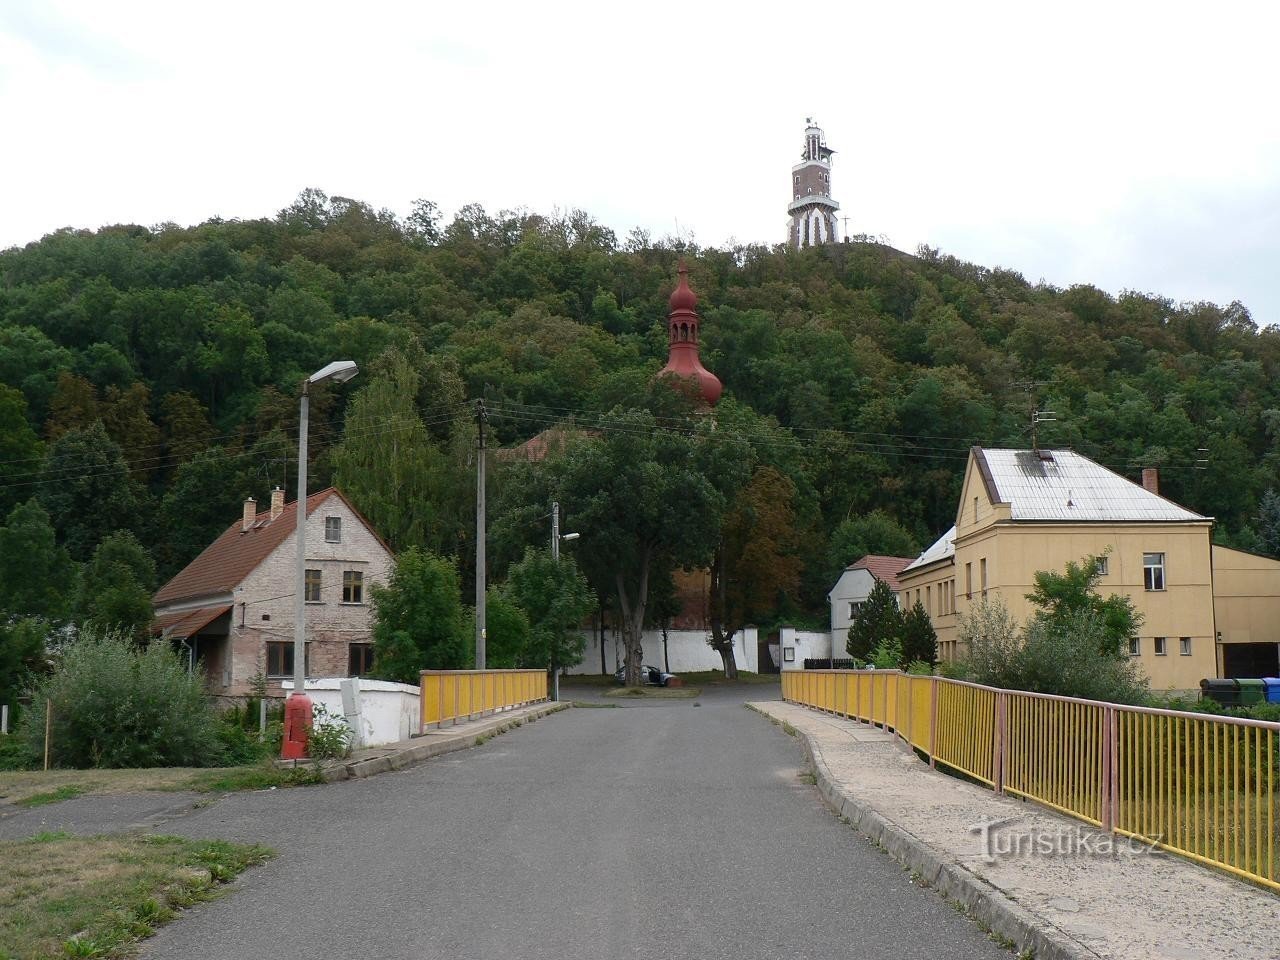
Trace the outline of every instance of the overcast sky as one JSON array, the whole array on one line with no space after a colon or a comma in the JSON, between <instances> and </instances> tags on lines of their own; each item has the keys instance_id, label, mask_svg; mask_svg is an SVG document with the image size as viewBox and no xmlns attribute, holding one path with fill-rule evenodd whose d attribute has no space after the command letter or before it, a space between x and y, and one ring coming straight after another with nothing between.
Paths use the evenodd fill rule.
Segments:
<instances>
[{"instance_id":1,"label":"overcast sky","mask_svg":"<svg viewBox=\"0 0 1280 960\"><path fill-rule=\"evenodd\" d=\"M309 186L405 214L418 196L436 201L447 215L469 201L489 208L583 209L624 237L634 225L660 236L680 232L705 245L783 240L792 164L799 159L806 116L816 117L834 149L833 190L853 233L881 234L902 250L925 243L979 264L1017 269L1030 280L1157 292L1179 300L1243 301L1259 323L1280 322L1280 60L1275 51L1278 20L1262 2L1170 3L834 3L830 4L666 3L273 3L0 1L0 247L25 244L58 227L270 216Z\"/></svg>"}]
</instances>

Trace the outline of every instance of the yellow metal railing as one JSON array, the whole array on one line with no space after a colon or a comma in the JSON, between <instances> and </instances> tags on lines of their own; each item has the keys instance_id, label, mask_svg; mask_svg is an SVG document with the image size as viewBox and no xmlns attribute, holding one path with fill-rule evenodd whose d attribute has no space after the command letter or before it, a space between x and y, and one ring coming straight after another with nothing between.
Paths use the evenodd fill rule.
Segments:
<instances>
[{"instance_id":1,"label":"yellow metal railing","mask_svg":"<svg viewBox=\"0 0 1280 960\"><path fill-rule=\"evenodd\" d=\"M548 699L546 670L437 671L420 671L421 728L424 732L431 727L478 717Z\"/></svg>"},{"instance_id":2,"label":"yellow metal railing","mask_svg":"<svg viewBox=\"0 0 1280 960\"><path fill-rule=\"evenodd\" d=\"M1280 891L1280 723L1119 705L1000 689L929 676L913 676L894 671L785 671L782 676L782 698L890 730L931 762L1009 794L1025 797L1108 830L1143 840ZM424 688L424 718L429 701Z\"/></svg>"}]
</instances>

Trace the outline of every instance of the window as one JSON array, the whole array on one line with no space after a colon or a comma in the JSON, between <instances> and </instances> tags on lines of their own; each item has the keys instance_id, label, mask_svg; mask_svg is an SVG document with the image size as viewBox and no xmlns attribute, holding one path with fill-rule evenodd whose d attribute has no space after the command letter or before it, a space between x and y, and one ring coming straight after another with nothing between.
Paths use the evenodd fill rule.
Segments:
<instances>
[{"instance_id":1,"label":"window","mask_svg":"<svg viewBox=\"0 0 1280 960\"><path fill-rule=\"evenodd\" d=\"M1192 654L1191 639L1190 637L1180 637L1180 656L1189 656Z\"/></svg>"},{"instance_id":2,"label":"window","mask_svg":"<svg viewBox=\"0 0 1280 960\"><path fill-rule=\"evenodd\" d=\"M800 181L800 179L799 175L795 175L794 180L795 184L798 185Z\"/></svg>"},{"instance_id":3,"label":"window","mask_svg":"<svg viewBox=\"0 0 1280 960\"><path fill-rule=\"evenodd\" d=\"M374 655L374 648L372 643L350 643L349 648L349 656L348 675L354 677L364 676L371 672Z\"/></svg>"},{"instance_id":4,"label":"window","mask_svg":"<svg viewBox=\"0 0 1280 960\"><path fill-rule=\"evenodd\" d=\"M268 641L266 645L267 663L267 677L276 679L292 679L294 667L294 643L290 641ZM309 656L310 648L309 644L305 647L304 668L304 674L309 673Z\"/></svg>"},{"instance_id":5,"label":"window","mask_svg":"<svg viewBox=\"0 0 1280 960\"><path fill-rule=\"evenodd\" d=\"M342 602L349 604L363 604L363 573L359 571L343 571L343 587Z\"/></svg>"},{"instance_id":6,"label":"window","mask_svg":"<svg viewBox=\"0 0 1280 960\"><path fill-rule=\"evenodd\" d=\"M987 562L986 558L980 558L980 579L982 596L985 598L987 594L987 588L988 584L987 577Z\"/></svg>"},{"instance_id":7,"label":"window","mask_svg":"<svg viewBox=\"0 0 1280 960\"><path fill-rule=\"evenodd\" d=\"M325 517L325 541L332 543L341 543L341 517Z\"/></svg>"},{"instance_id":8,"label":"window","mask_svg":"<svg viewBox=\"0 0 1280 960\"><path fill-rule=\"evenodd\" d=\"M1165 591L1165 553L1143 553L1144 585L1147 591Z\"/></svg>"},{"instance_id":9,"label":"window","mask_svg":"<svg viewBox=\"0 0 1280 960\"><path fill-rule=\"evenodd\" d=\"M1129 653L1131 657L1136 657L1140 655L1140 638L1135 636L1129 638Z\"/></svg>"},{"instance_id":10,"label":"window","mask_svg":"<svg viewBox=\"0 0 1280 960\"><path fill-rule=\"evenodd\" d=\"M925 591L925 607L926 613L933 613L932 606L933 601L932 598L932 586L926 586Z\"/></svg>"},{"instance_id":11,"label":"window","mask_svg":"<svg viewBox=\"0 0 1280 960\"><path fill-rule=\"evenodd\" d=\"M976 525L978 518L978 497L975 496L973 499L973 520Z\"/></svg>"},{"instance_id":12,"label":"window","mask_svg":"<svg viewBox=\"0 0 1280 960\"><path fill-rule=\"evenodd\" d=\"M848 605L849 611L848 616L851 621L856 618L858 612L863 608L863 601L850 601Z\"/></svg>"},{"instance_id":13,"label":"window","mask_svg":"<svg viewBox=\"0 0 1280 960\"><path fill-rule=\"evenodd\" d=\"M970 599L973 591L972 564L971 561L965 564L966 590L966 597Z\"/></svg>"},{"instance_id":14,"label":"window","mask_svg":"<svg viewBox=\"0 0 1280 960\"><path fill-rule=\"evenodd\" d=\"M1108 556L1100 556L1095 558L1096 562L1096 571L1098 576L1107 576L1109 573L1108 560Z\"/></svg>"},{"instance_id":15,"label":"window","mask_svg":"<svg viewBox=\"0 0 1280 960\"><path fill-rule=\"evenodd\" d=\"M317 603L322 602L321 597L321 571L318 569L306 569L304 576L304 601L310 603Z\"/></svg>"},{"instance_id":16,"label":"window","mask_svg":"<svg viewBox=\"0 0 1280 960\"><path fill-rule=\"evenodd\" d=\"M794 647L784 647L784 662L795 662L795 651Z\"/></svg>"},{"instance_id":17,"label":"window","mask_svg":"<svg viewBox=\"0 0 1280 960\"><path fill-rule=\"evenodd\" d=\"M1165 637L1158 636L1154 638L1154 656L1164 656L1167 654Z\"/></svg>"}]
</instances>

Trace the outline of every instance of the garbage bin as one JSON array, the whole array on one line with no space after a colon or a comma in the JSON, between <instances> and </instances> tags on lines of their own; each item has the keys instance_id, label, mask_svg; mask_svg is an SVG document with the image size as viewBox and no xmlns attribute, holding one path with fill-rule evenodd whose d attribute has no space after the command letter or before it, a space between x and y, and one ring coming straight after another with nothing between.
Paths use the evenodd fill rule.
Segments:
<instances>
[{"instance_id":1,"label":"garbage bin","mask_svg":"<svg viewBox=\"0 0 1280 960\"><path fill-rule=\"evenodd\" d=\"M1262 678L1266 693L1266 702L1276 704L1280 704L1280 678L1273 677Z\"/></svg>"},{"instance_id":2,"label":"garbage bin","mask_svg":"<svg viewBox=\"0 0 1280 960\"><path fill-rule=\"evenodd\" d=\"M1213 699L1223 706L1240 706L1240 689L1238 681L1234 679L1201 679L1200 684L1202 697Z\"/></svg>"},{"instance_id":3,"label":"garbage bin","mask_svg":"<svg viewBox=\"0 0 1280 960\"><path fill-rule=\"evenodd\" d=\"M1256 678L1241 678L1236 680L1240 687L1239 698L1239 704L1246 707L1266 702L1266 694L1263 680Z\"/></svg>"}]
</instances>

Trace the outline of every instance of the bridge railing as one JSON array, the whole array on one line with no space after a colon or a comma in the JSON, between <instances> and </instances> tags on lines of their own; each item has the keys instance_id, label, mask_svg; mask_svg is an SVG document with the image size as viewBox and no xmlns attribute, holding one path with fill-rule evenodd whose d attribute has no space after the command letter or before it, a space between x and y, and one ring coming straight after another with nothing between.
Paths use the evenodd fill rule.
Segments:
<instances>
[{"instance_id":1,"label":"bridge railing","mask_svg":"<svg viewBox=\"0 0 1280 960\"><path fill-rule=\"evenodd\" d=\"M907 675L897 671L814 670L782 673L783 699L890 730L928 761L1003 793L1025 797L1114 833L1134 837L1280 891L1280 723L1106 703L995 688L937 677Z\"/></svg>"},{"instance_id":2,"label":"bridge railing","mask_svg":"<svg viewBox=\"0 0 1280 960\"><path fill-rule=\"evenodd\" d=\"M537 669L498 670L420 671L420 722L422 731L488 715L548 699L546 671Z\"/></svg>"}]
</instances>

